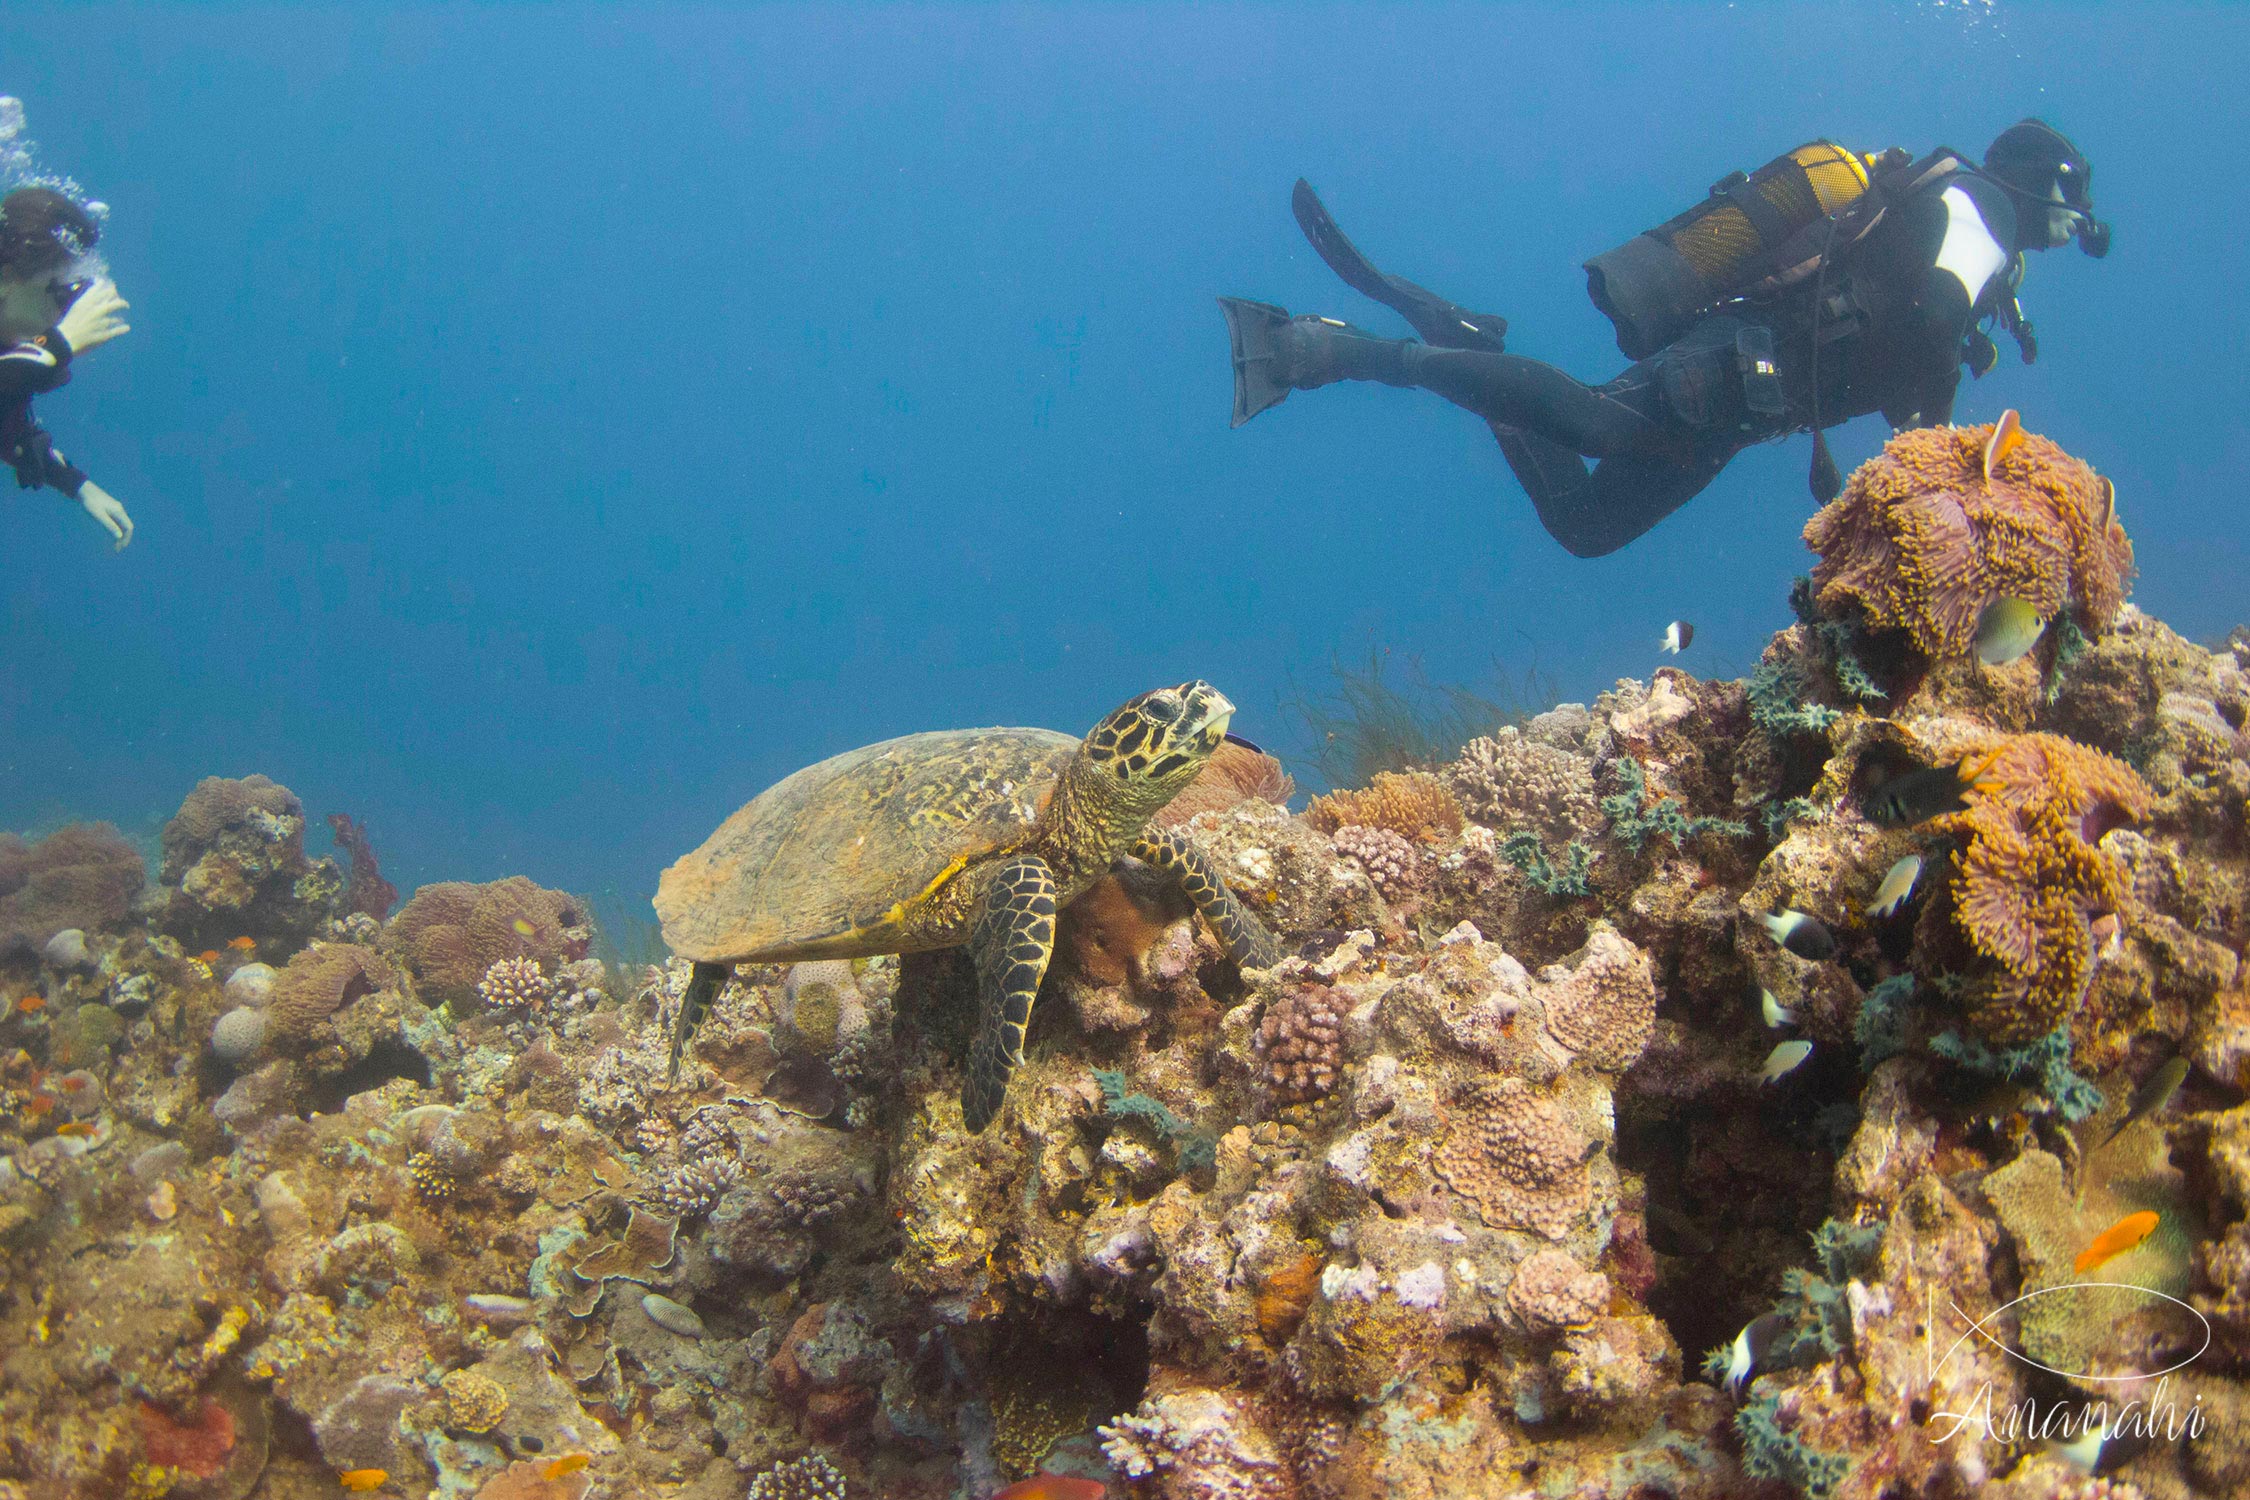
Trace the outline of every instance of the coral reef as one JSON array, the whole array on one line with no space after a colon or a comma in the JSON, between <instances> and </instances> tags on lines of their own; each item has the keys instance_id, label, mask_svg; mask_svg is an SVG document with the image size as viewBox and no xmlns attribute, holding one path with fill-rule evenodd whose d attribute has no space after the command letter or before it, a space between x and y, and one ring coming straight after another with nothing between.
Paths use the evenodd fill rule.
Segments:
<instances>
[{"instance_id":1,"label":"coral reef","mask_svg":"<svg viewBox=\"0 0 2250 1500\"><path fill-rule=\"evenodd\" d=\"M1249 758L1186 817L1217 868L1281 938L1285 958L1243 974L1157 873L1126 861L1065 922L1005 1112L970 1135L957 1102L976 991L957 954L737 969L676 1081L665 1064L687 964L603 971L581 903L523 880L427 886L381 927L296 846L295 800L263 779L205 783L168 833L162 888L136 901L121 857L56 862L101 871L103 901L36 905L0 968L0 1495L313 1498L352 1482L442 1497L985 1500L1039 1472L1103 1484L1113 1500L1518 1499L1899 1500L2240 1492L2250 1415L2250 637L2207 651L2111 599L2076 559L2058 573L2089 639L2037 671L1916 664L1828 601L1776 635L1749 681L1707 682L1670 668L1477 740L1444 772L1391 777L1292 815L1270 763ZM2005 1418L2086 1412L2174 1364L2163 1390L2199 1433L2112 1447L2089 1478ZM1871 817L1880 771L1968 764L1977 785L1917 822ZM1864 546L1849 574L1868 599L1909 599L1907 549ZM1817 917L1833 943L1783 948L1758 918L1785 909ZM1924 872L1895 915L1867 911L1883 876L1911 854ZM2003 465L2067 529L2075 492ZM1799 1067L1760 1083L1777 1043L1810 1045ZM1961 507L1999 543L1980 481ZM1864 516L1905 482L1862 483ZM0 871L45 847L5 841Z\"/></svg>"},{"instance_id":2,"label":"coral reef","mask_svg":"<svg viewBox=\"0 0 2250 1500\"><path fill-rule=\"evenodd\" d=\"M1984 607L2003 597L2023 598L2044 621L2066 614L2085 635L2098 637L2113 621L2133 578L2133 549L2115 515L2114 487L2048 439L2031 434L1986 477L1983 456L1993 428L1989 426L1923 428L1900 433L1852 476L1843 494L1806 523L1804 539L1821 557L1813 573L1816 604L1831 618L1853 608L1871 629L1903 631L1928 658L1953 658L1968 654Z\"/></svg>"}]
</instances>

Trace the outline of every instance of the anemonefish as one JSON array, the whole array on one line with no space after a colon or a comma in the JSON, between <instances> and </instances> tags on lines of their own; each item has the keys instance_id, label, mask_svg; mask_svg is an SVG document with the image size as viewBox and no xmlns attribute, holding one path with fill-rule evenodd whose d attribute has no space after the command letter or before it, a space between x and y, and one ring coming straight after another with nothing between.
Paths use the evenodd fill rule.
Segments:
<instances>
[{"instance_id":1,"label":"anemonefish","mask_svg":"<svg viewBox=\"0 0 2250 1500\"><path fill-rule=\"evenodd\" d=\"M1660 645L1663 652L1676 655L1692 644L1696 628L1687 620L1676 620L1669 623Z\"/></svg>"},{"instance_id":2,"label":"anemonefish","mask_svg":"<svg viewBox=\"0 0 2250 1500\"><path fill-rule=\"evenodd\" d=\"M1107 1489L1105 1485L1093 1480L1041 1472L1030 1478L1011 1484L994 1495L991 1500L1105 1500Z\"/></svg>"},{"instance_id":3,"label":"anemonefish","mask_svg":"<svg viewBox=\"0 0 2250 1500\"><path fill-rule=\"evenodd\" d=\"M1999 464L2025 441L2025 434L2021 426L2019 413L2013 408L2004 411L1994 426L1983 453L1983 475L1988 485L1994 477Z\"/></svg>"}]
</instances>

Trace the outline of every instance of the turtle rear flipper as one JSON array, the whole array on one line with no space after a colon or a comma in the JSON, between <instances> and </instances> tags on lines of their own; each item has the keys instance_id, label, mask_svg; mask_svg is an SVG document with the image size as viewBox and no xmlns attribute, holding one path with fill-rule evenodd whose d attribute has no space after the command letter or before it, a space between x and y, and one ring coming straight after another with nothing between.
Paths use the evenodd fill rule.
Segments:
<instances>
[{"instance_id":1,"label":"turtle rear flipper","mask_svg":"<svg viewBox=\"0 0 2250 1500\"><path fill-rule=\"evenodd\" d=\"M668 1081L676 1080L686 1044L709 1010L728 978L729 966L713 963L696 963L693 968L691 979L683 996L674 1027L669 1058Z\"/></svg>"},{"instance_id":2,"label":"turtle rear flipper","mask_svg":"<svg viewBox=\"0 0 2250 1500\"><path fill-rule=\"evenodd\" d=\"M1024 1062L1024 1043L1032 1008L1053 950L1057 891L1052 870L1043 859L1025 855L996 868L968 946L978 974L979 1016L962 1097L964 1124L971 1132L981 1132L1000 1111L1010 1074Z\"/></svg>"},{"instance_id":3,"label":"turtle rear flipper","mask_svg":"<svg viewBox=\"0 0 2250 1500\"><path fill-rule=\"evenodd\" d=\"M1265 926L1236 899L1206 855L1192 843L1169 830L1150 830L1132 847L1131 855L1172 874L1220 939L1239 968L1269 967L1280 958L1279 945Z\"/></svg>"}]
</instances>

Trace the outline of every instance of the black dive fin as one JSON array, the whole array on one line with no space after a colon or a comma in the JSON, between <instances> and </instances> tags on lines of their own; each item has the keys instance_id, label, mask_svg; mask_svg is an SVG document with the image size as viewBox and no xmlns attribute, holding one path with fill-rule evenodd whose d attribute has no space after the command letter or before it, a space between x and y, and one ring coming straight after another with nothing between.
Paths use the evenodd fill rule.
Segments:
<instances>
[{"instance_id":1,"label":"black dive fin","mask_svg":"<svg viewBox=\"0 0 2250 1500\"><path fill-rule=\"evenodd\" d=\"M1222 296L1218 300L1228 325L1234 372L1232 426L1236 428L1285 399L1293 387L1277 376L1278 357L1274 344L1274 331L1287 326L1291 319L1286 310L1274 305Z\"/></svg>"},{"instance_id":2,"label":"black dive fin","mask_svg":"<svg viewBox=\"0 0 2250 1500\"><path fill-rule=\"evenodd\" d=\"M1507 319L1466 309L1410 281L1380 272L1345 236L1308 182L1300 178L1293 188L1292 209L1301 229L1320 257L1347 286L1397 311L1429 345L1503 353Z\"/></svg>"}]
</instances>

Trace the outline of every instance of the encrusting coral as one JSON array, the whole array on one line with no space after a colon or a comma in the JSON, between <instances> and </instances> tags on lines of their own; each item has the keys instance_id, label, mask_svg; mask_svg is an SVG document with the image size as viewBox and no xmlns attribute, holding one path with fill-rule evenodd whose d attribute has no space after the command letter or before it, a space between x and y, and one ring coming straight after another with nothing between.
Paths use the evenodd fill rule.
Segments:
<instances>
[{"instance_id":1,"label":"encrusting coral","mask_svg":"<svg viewBox=\"0 0 2250 1500\"><path fill-rule=\"evenodd\" d=\"M1591 1191L1584 1167L1588 1144L1557 1105L1519 1078L1509 1077L1471 1085L1449 1105L1450 1126L1431 1161L1437 1174L1493 1228L1533 1230L1553 1240L1564 1237L1573 1218L1587 1207Z\"/></svg>"},{"instance_id":2,"label":"encrusting coral","mask_svg":"<svg viewBox=\"0 0 2250 1500\"><path fill-rule=\"evenodd\" d=\"M1983 459L1992 426L1918 428L1893 435L1879 455L1856 470L1843 494L1806 523L1804 539L1821 557L1813 572L1816 602L1825 615L1840 616L1853 605L1870 628L1903 631L1930 658L1960 657L1970 651L1984 607L2003 597L2023 598L2044 621L2066 613L2087 636L2097 636L2112 623L2134 576L2132 547L2115 515L2114 486L2048 439L2029 433L1986 479Z\"/></svg>"}]
</instances>

